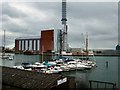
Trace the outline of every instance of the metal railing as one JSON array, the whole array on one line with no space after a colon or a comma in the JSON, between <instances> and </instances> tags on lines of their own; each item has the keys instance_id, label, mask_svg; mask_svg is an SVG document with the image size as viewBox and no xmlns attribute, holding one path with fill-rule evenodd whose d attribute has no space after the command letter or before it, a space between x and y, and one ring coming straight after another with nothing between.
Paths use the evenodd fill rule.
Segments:
<instances>
[{"instance_id":1,"label":"metal railing","mask_svg":"<svg viewBox=\"0 0 120 90\"><path fill-rule=\"evenodd\" d=\"M101 88L103 89L101 90L106 90L110 88L108 87L106 86L109 85L112 87L109 89L114 90L116 90L116 84L114 83L109 82L97 81L93 80L89 80L90 90L94 90L92 89L99 90ZM93 83L96 84L96 87L92 87ZM99 87L101 83L102 85L103 83L104 87Z\"/></svg>"}]
</instances>

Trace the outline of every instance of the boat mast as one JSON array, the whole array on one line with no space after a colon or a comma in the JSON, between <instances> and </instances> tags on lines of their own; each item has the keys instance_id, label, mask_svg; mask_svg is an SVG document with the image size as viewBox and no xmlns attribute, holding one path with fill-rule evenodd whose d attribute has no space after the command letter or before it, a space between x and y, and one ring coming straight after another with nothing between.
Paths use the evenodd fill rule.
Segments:
<instances>
[{"instance_id":1,"label":"boat mast","mask_svg":"<svg viewBox=\"0 0 120 90\"><path fill-rule=\"evenodd\" d=\"M44 54L44 45L42 45L42 53L41 57L42 55L41 62L43 62Z\"/></svg>"},{"instance_id":2,"label":"boat mast","mask_svg":"<svg viewBox=\"0 0 120 90\"><path fill-rule=\"evenodd\" d=\"M84 51L85 43L84 34L82 32L81 36L82 34L82 46L81 50L82 54L82 61L83 59Z\"/></svg>"},{"instance_id":3,"label":"boat mast","mask_svg":"<svg viewBox=\"0 0 120 90\"><path fill-rule=\"evenodd\" d=\"M5 54L5 29L2 31L4 32L3 41L3 57Z\"/></svg>"},{"instance_id":4,"label":"boat mast","mask_svg":"<svg viewBox=\"0 0 120 90\"><path fill-rule=\"evenodd\" d=\"M88 33L86 33L86 60L88 60Z\"/></svg>"}]
</instances>

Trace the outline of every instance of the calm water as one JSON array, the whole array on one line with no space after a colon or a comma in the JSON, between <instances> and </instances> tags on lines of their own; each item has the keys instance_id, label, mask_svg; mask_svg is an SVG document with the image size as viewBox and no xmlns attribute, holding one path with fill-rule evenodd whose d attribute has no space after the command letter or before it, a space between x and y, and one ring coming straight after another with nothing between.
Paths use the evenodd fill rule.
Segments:
<instances>
[{"instance_id":1,"label":"calm water","mask_svg":"<svg viewBox=\"0 0 120 90\"><path fill-rule=\"evenodd\" d=\"M117 87L120 86L119 83L120 85L120 78L118 78L119 74L118 70L120 70L120 66L119 68L120 63L119 58L115 56L103 56L105 57L101 56L96 56L97 63L97 67L93 68L92 70L86 71L76 71L66 72L62 74L75 77L75 79L77 83L77 87L79 87L81 85L82 87L81 82L84 83L85 81L85 83L90 80L104 81L108 82L112 82L117 84ZM15 65L19 65L23 62L28 62L32 64L33 64L37 61L41 61L40 60L41 57L38 55L29 55L18 54L14 55L14 60L0 60L0 65L11 67ZM106 61L108 61L108 67L106 67ZM73 58L77 58L79 57L75 57ZM95 88L95 85L94 86Z\"/></svg>"}]
</instances>

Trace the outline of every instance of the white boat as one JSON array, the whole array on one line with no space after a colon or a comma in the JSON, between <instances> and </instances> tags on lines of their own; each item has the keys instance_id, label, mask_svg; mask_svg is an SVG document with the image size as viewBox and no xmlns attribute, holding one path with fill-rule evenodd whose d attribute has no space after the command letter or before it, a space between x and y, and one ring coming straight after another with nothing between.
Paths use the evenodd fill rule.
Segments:
<instances>
[{"instance_id":1,"label":"white boat","mask_svg":"<svg viewBox=\"0 0 120 90\"><path fill-rule=\"evenodd\" d=\"M92 66L88 65L84 65L86 66L85 69L88 70L92 68Z\"/></svg>"},{"instance_id":2,"label":"white boat","mask_svg":"<svg viewBox=\"0 0 120 90\"><path fill-rule=\"evenodd\" d=\"M9 57L9 55L6 55L5 50L5 29L4 31L3 42L3 43L2 47L3 45L2 51L3 49L2 55L2 59L8 59Z\"/></svg>"},{"instance_id":3,"label":"white boat","mask_svg":"<svg viewBox=\"0 0 120 90\"><path fill-rule=\"evenodd\" d=\"M25 70L32 71L32 68L27 68L29 69L23 69Z\"/></svg>"},{"instance_id":4,"label":"white boat","mask_svg":"<svg viewBox=\"0 0 120 90\"><path fill-rule=\"evenodd\" d=\"M96 62L93 62L92 65L92 67L95 67L96 66Z\"/></svg>"},{"instance_id":5,"label":"white boat","mask_svg":"<svg viewBox=\"0 0 120 90\"><path fill-rule=\"evenodd\" d=\"M67 64L64 64L59 67L64 71L69 71L70 69Z\"/></svg>"},{"instance_id":6,"label":"white boat","mask_svg":"<svg viewBox=\"0 0 120 90\"><path fill-rule=\"evenodd\" d=\"M13 66L13 68L20 69L24 70L23 69L25 68L21 65L17 65L19 66Z\"/></svg>"},{"instance_id":7,"label":"white boat","mask_svg":"<svg viewBox=\"0 0 120 90\"><path fill-rule=\"evenodd\" d=\"M55 61L48 61L48 64L50 64L54 66L57 64Z\"/></svg>"},{"instance_id":8,"label":"white boat","mask_svg":"<svg viewBox=\"0 0 120 90\"><path fill-rule=\"evenodd\" d=\"M42 73L49 74L54 74L59 73L63 71L60 67L56 66L54 67L44 68L40 69L41 74Z\"/></svg>"},{"instance_id":9,"label":"white boat","mask_svg":"<svg viewBox=\"0 0 120 90\"><path fill-rule=\"evenodd\" d=\"M39 69L46 68L47 66L37 62L35 64L31 65L29 65L31 68L36 70Z\"/></svg>"},{"instance_id":10,"label":"white boat","mask_svg":"<svg viewBox=\"0 0 120 90\"><path fill-rule=\"evenodd\" d=\"M43 68L38 71L38 72L42 73L46 73L47 69L48 68Z\"/></svg>"},{"instance_id":11,"label":"white boat","mask_svg":"<svg viewBox=\"0 0 120 90\"><path fill-rule=\"evenodd\" d=\"M2 45L2 55L1 53L0 58L5 59L13 60L13 57L10 55L6 53L5 52L6 47L4 46L6 45L5 40L6 42L5 37L5 31L4 29L4 33Z\"/></svg>"},{"instance_id":12,"label":"white boat","mask_svg":"<svg viewBox=\"0 0 120 90\"><path fill-rule=\"evenodd\" d=\"M85 60L82 59L82 62L86 66L87 66L86 69L91 69L92 67L96 66L96 60L94 56L94 52L92 50L88 50L88 34L86 33L86 39L84 43L86 44L86 57ZM92 60L89 60L89 55L92 55L93 56L93 59ZM83 57L82 58L83 58Z\"/></svg>"},{"instance_id":13,"label":"white boat","mask_svg":"<svg viewBox=\"0 0 120 90\"><path fill-rule=\"evenodd\" d=\"M14 58L13 54L12 56L11 54L8 59L11 60L15 59Z\"/></svg>"},{"instance_id":14,"label":"white boat","mask_svg":"<svg viewBox=\"0 0 120 90\"><path fill-rule=\"evenodd\" d=\"M51 69L49 70L53 72L51 73L59 73L63 71L60 67L56 66L52 68L48 68Z\"/></svg>"},{"instance_id":15,"label":"white boat","mask_svg":"<svg viewBox=\"0 0 120 90\"><path fill-rule=\"evenodd\" d=\"M1 55L3 56L0 58L5 59L9 59L9 56L5 55Z\"/></svg>"},{"instance_id":16,"label":"white boat","mask_svg":"<svg viewBox=\"0 0 120 90\"><path fill-rule=\"evenodd\" d=\"M66 66L71 70L76 70L76 64L72 63L70 63Z\"/></svg>"},{"instance_id":17,"label":"white boat","mask_svg":"<svg viewBox=\"0 0 120 90\"><path fill-rule=\"evenodd\" d=\"M41 68L39 72L38 70L38 72L46 74L52 74L53 73L50 68L42 68L42 70Z\"/></svg>"},{"instance_id":18,"label":"white boat","mask_svg":"<svg viewBox=\"0 0 120 90\"><path fill-rule=\"evenodd\" d=\"M24 70L32 71L32 68L25 68L21 65L17 65L19 66L13 66L13 68Z\"/></svg>"},{"instance_id":19,"label":"white boat","mask_svg":"<svg viewBox=\"0 0 120 90\"><path fill-rule=\"evenodd\" d=\"M77 63L76 68L78 70L83 70L87 67L81 63Z\"/></svg>"},{"instance_id":20,"label":"white boat","mask_svg":"<svg viewBox=\"0 0 120 90\"><path fill-rule=\"evenodd\" d=\"M51 70L47 69L46 71L45 69L45 74L52 74L53 72Z\"/></svg>"},{"instance_id":21,"label":"white boat","mask_svg":"<svg viewBox=\"0 0 120 90\"><path fill-rule=\"evenodd\" d=\"M35 65L40 65L42 63L38 62L35 62Z\"/></svg>"}]
</instances>

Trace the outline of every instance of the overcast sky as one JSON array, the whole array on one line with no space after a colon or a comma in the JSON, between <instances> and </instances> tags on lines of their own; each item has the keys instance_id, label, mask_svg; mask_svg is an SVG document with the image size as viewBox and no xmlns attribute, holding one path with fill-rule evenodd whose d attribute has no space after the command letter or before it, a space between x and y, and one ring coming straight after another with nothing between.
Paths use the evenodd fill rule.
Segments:
<instances>
[{"instance_id":1,"label":"overcast sky","mask_svg":"<svg viewBox=\"0 0 120 90\"><path fill-rule=\"evenodd\" d=\"M68 42L71 47L76 47L81 48L83 43L83 41L82 32L85 36L86 32L88 32L89 42L89 48L95 49L98 48L112 48L114 49L118 42L118 3L116 2L67 2L67 16L68 22L67 20L68 28ZM10 47L14 47L15 38L21 37L32 36L40 36L40 31L43 29L51 28L60 29L62 28L61 21L61 10L62 6L61 2L13 2L2 2L0 6L3 6L1 7L2 9L0 14L1 20L0 25L2 25L2 27L0 27L0 37L2 37L4 28L6 31L6 46L12 48ZM2 46L2 38L0 41L0 46Z\"/></svg>"}]
</instances>

